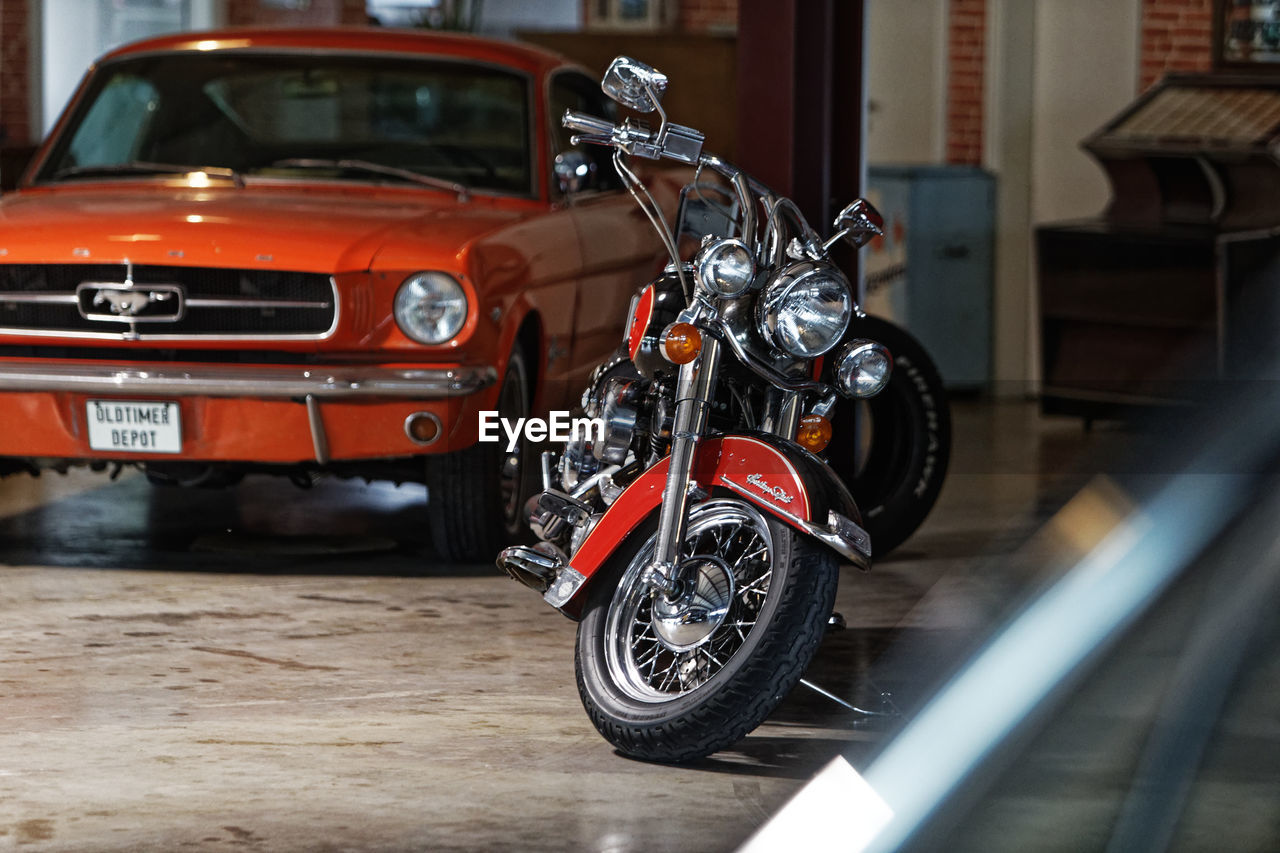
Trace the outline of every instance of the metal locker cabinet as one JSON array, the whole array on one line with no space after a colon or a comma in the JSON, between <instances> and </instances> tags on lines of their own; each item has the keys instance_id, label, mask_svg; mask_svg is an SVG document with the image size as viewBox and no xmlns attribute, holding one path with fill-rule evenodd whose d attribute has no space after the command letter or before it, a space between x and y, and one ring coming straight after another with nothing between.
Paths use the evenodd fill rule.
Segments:
<instances>
[{"instance_id":1,"label":"metal locker cabinet","mask_svg":"<svg viewBox=\"0 0 1280 853\"><path fill-rule=\"evenodd\" d=\"M875 241L866 255L867 311L901 324L920 340L935 362L948 388L959 390L982 390L990 383L992 355L992 310L995 191L993 175L973 166L873 166L869 168L869 197L885 217L885 236Z\"/></svg>"}]
</instances>

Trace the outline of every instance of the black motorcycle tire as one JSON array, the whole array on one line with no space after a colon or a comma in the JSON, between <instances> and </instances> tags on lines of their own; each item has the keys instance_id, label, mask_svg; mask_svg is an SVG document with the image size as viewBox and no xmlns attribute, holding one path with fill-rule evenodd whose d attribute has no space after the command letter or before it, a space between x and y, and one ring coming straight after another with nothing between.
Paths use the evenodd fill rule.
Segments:
<instances>
[{"instance_id":1,"label":"black motorcycle tire","mask_svg":"<svg viewBox=\"0 0 1280 853\"><path fill-rule=\"evenodd\" d=\"M428 458L426 472L428 495L427 518L433 546L440 556L450 561L489 562L501 546L525 540L530 534L523 513L524 501L533 491L531 451L522 438L512 458L505 452L505 435L501 442L478 443L468 448ZM499 415L512 420L529 415L532 396L525 357L518 346L510 355L498 399ZM510 465L515 465L514 473L507 472Z\"/></svg>"},{"instance_id":2,"label":"black motorcycle tire","mask_svg":"<svg viewBox=\"0 0 1280 853\"><path fill-rule=\"evenodd\" d=\"M579 693L588 715L600 734L627 757L662 763L693 761L733 745L764 721L801 678L821 640L834 602L838 564L835 555L777 520L755 512L768 528L772 546L768 555L771 573L764 602L754 611L754 626L718 670L700 685L664 701L642 701L610 662L608 649L613 637L608 627L611 609L625 607L626 584L636 583L636 566L647 564L657 534L654 519L638 529L602 569L603 575L594 581L577 634L575 662ZM742 611L732 611L710 637L732 639L729 618ZM636 637L643 620L627 623L628 637ZM749 507L744 501L733 499L709 502ZM695 509L689 520L692 528L700 510ZM633 651L639 639L627 644Z\"/></svg>"},{"instance_id":3,"label":"black motorcycle tire","mask_svg":"<svg viewBox=\"0 0 1280 853\"><path fill-rule=\"evenodd\" d=\"M832 468L847 485L861 511L875 557L883 556L899 546L920 527L936 502L946 476L951 450L951 420L947 394L937 369L920 343L901 328L877 317L856 318L851 324L849 336L877 341L888 348L894 360L890 382L880 394L863 402L840 397L834 416L835 437L825 454ZM865 435L860 446L855 431Z\"/></svg>"}]
</instances>

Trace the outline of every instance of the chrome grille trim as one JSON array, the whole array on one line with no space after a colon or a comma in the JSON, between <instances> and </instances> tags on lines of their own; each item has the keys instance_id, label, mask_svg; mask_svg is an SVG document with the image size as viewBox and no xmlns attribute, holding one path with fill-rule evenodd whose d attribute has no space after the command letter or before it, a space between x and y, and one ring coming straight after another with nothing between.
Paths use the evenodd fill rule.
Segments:
<instances>
[{"instance_id":1,"label":"chrome grille trim","mask_svg":"<svg viewBox=\"0 0 1280 853\"><path fill-rule=\"evenodd\" d=\"M225 331L159 331L161 323L140 321L135 325L124 317L90 321L78 316L64 325L6 324L4 306L79 306L76 291L0 290L0 335L26 338L173 342L182 341L321 341L332 337L342 319L342 306L334 276L268 269L184 267L129 265L127 274L125 264L85 265L87 277L79 284L94 284L103 268L117 266L128 276L135 270L142 272L163 269L167 274L188 269L192 277L208 274L254 276L289 275L311 277L313 289L321 278L327 279L329 297L315 301L287 298L201 295L198 291L184 301L187 309L236 311L237 310L332 311L332 319L326 329L310 331L237 330L231 322ZM74 279L79 264L0 264L0 277L11 267L45 271ZM173 281L186 294L193 293L190 284ZM160 285L136 281L133 285L140 289ZM95 328L97 323L111 323L110 327ZM122 281L106 283L119 286Z\"/></svg>"},{"instance_id":2,"label":"chrome grille trim","mask_svg":"<svg viewBox=\"0 0 1280 853\"><path fill-rule=\"evenodd\" d=\"M291 308L328 310L331 306L331 302L311 302L296 300L254 300L207 298L191 298L186 300L185 304L190 307L251 308Z\"/></svg>"},{"instance_id":3,"label":"chrome grille trim","mask_svg":"<svg viewBox=\"0 0 1280 853\"><path fill-rule=\"evenodd\" d=\"M9 291L8 292L0 291L0 303L47 304L78 304L78 299L75 293L52 293L46 294Z\"/></svg>"}]
</instances>

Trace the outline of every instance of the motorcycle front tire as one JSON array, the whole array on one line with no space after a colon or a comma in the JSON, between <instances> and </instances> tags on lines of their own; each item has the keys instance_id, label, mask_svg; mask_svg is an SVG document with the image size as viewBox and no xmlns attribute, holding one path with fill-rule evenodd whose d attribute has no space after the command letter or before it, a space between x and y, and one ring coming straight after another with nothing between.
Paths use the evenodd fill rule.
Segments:
<instances>
[{"instance_id":1,"label":"motorcycle front tire","mask_svg":"<svg viewBox=\"0 0 1280 853\"><path fill-rule=\"evenodd\" d=\"M655 605L663 597L644 588L639 576L652 557L656 532L653 520L632 535L594 581L578 630L575 661L578 687L585 710L598 731L626 757L664 763L690 762L731 746L763 722L801 678L823 636L833 604L837 580L837 560L830 551L739 499L717 499L695 507L690 516L686 552L708 552L710 542L723 542L721 558L735 577L728 615L701 645L679 652L663 646L653 630ZM764 559L734 561L762 543L768 548ZM707 590L726 586L708 561ZM692 681L705 677L697 686L681 684L683 671ZM664 671L676 673L674 683L662 684Z\"/></svg>"}]
</instances>

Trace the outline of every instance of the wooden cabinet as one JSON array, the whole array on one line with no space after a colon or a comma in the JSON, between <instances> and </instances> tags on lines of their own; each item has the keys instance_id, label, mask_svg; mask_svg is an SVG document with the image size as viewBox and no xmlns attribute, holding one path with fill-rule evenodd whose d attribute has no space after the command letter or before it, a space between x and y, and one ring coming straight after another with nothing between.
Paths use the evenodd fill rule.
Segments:
<instances>
[{"instance_id":1,"label":"wooden cabinet","mask_svg":"<svg viewBox=\"0 0 1280 853\"><path fill-rule=\"evenodd\" d=\"M1108 175L1114 195L1107 213L1097 220L1050 225L1036 229L1042 342L1043 409L1098 418L1121 415L1130 407L1177 404L1193 397L1200 382L1253 375L1280 337L1280 142L1280 78L1177 74L1163 81L1083 144Z\"/></svg>"}]
</instances>

